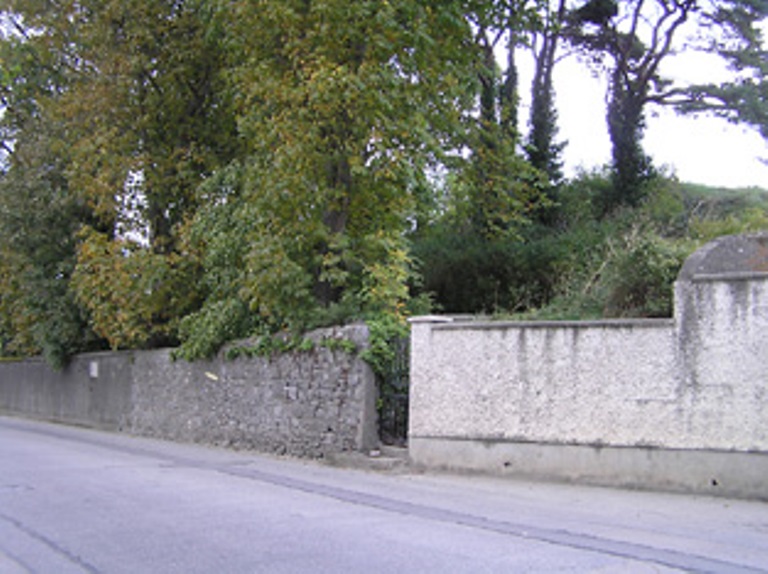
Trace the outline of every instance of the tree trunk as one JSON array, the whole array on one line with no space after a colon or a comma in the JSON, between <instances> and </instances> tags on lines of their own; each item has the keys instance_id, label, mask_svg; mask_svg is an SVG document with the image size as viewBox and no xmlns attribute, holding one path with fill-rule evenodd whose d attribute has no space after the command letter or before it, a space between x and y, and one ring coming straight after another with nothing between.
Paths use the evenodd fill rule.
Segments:
<instances>
[{"instance_id":1,"label":"tree trunk","mask_svg":"<svg viewBox=\"0 0 768 574\"><path fill-rule=\"evenodd\" d=\"M328 161L327 178L330 188L340 195L339 199L333 200L323 215L323 222L331 238L340 236L345 233L349 216L349 202L352 189L352 177L349 162L346 158L338 158ZM315 298L320 305L325 308L340 301L344 286L323 277L323 273L330 271L321 265L316 272L316 280L313 290ZM335 250L338 257L343 256L332 244L333 239L319 246L319 253L324 258Z\"/></svg>"},{"instance_id":2,"label":"tree trunk","mask_svg":"<svg viewBox=\"0 0 768 574\"><path fill-rule=\"evenodd\" d=\"M502 130L502 137L508 138L510 142L517 143L518 131L517 125L518 119L518 112L517 108L518 100L518 72L515 59L515 50L516 38L514 30L509 30L510 35L507 50L507 67L506 76L501 86L499 98L500 122Z\"/></svg>"},{"instance_id":3,"label":"tree trunk","mask_svg":"<svg viewBox=\"0 0 768 574\"><path fill-rule=\"evenodd\" d=\"M611 194L606 199L604 210L608 212L622 205L635 206L640 202L643 196L643 186L653 174L650 158L644 153L641 142L645 125L644 115L645 95L643 90L626 86L621 71L615 71L611 88L611 97L608 107L607 120L612 148L612 168L613 188Z\"/></svg>"},{"instance_id":4,"label":"tree trunk","mask_svg":"<svg viewBox=\"0 0 768 574\"><path fill-rule=\"evenodd\" d=\"M563 146L554 142L557 132L557 116L554 100L553 73L557 48L561 32L559 24L565 20L566 0L560 0L554 22L550 21L542 37L542 45L536 59L536 64L532 87L531 130L528 147L528 156L533 166L547 173L551 183L555 184L562 179L561 163L559 156Z\"/></svg>"}]
</instances>

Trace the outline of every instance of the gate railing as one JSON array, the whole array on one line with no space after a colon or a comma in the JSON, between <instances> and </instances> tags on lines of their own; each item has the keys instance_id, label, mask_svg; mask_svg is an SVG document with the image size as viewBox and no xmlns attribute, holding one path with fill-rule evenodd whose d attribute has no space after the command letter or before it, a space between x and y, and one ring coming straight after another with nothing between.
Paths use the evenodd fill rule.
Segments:
<instances>
[{"instance_id":1,"label":"gate railing","mask_svg":"<svg viewBox=\"0 0 768 574\"><path fill-rule=\"evenodd\" d=\"M383 444L397 446L406 446L408 429L409 391L409 337L393 340L391 344L395 353L394 359L379 379L379 436Z\"/></svg>"}]
</instances>

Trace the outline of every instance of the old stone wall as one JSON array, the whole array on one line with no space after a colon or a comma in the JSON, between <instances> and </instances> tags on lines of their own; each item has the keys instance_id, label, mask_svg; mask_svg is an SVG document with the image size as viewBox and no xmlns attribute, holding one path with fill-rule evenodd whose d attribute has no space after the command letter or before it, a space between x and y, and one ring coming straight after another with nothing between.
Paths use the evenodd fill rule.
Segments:
<instances>
[{"instance_id":1,"label":"old stone wall","mask_svg":"<svg viewBox=\"0 0 768 574\"><path fill-rule=\"evenodd\" d=\"M317 343L312 351L284 353L268 358L217 359L192 363L172 360L170 350L89 354L76 357L64 372L55 372L40 360L0 363L0 411L50 420L167 439L313 457L346 451L373 449L377 444L375 377L368 365L355 355L321 346L320 342L327 337L351 339L360 346L367 344L367 330L363 325L315 332L311 336Z\"/></svg>"},{"instance_id":2,"label":"old stone wall","mask_svg":"<svg viewBox=\"0 0 768 574\"><path fill-rule=\"evenodd\" d=\"M676 286L675 316L672 320L525 323L468 321L441 317L416 318L412 324L410 442L411 458L418 464L634 486L649 486L768 498L768 272L768 235L722 238L691 257L682 270Z\"/></svg>"}]
</instances>

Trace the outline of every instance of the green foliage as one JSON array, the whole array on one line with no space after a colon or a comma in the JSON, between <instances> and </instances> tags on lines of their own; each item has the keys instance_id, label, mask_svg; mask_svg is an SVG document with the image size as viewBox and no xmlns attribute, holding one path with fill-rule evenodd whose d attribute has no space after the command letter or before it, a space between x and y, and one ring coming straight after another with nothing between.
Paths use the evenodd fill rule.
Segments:
<instances>
[{"instance_id":1,"label":"green foliage","mask_svg":"<svg viewBox=\"0 0 768 574\"><path fill-rule=\"evenodd\" d=\"M690 236L701 243L713 240L720 236L762 231L768 230L768 211L764 208L751 207L738 214L732 214L720 219L705 218L695 219L690 223Z\"/></svg>"},{"instance_id":2,"label":"green foliage","mask_svg":"<svg viewBox=\"0 0 768 574\"><path fill-rule=\"evenodd\" d=\"M583 261L573 260L569 273L564 276L557 293L545 308L528 311L525 318L548 319L594 319L606 317L670 317L673 309L673 284L684 261L691 251L691 243L665 239L649 229L634 228L617 238L608 238L594 246L591 257Z\"/></svg>"},{"instance_id":3,"label":"green foliage","mask_svg":"<svg viewBox=\"0 0 768 574\"><path fill-rule=\"evenodd\" d=\"M0 38L0 100L0 143L9 154L3 160L0 175L0 242L2 246L2 274L0 300L0 335L4 353L19 355L42 353L54 367L62 367L72 353L92 348L95 337L87 326L87 314L75 302L69 287L69 280L74 266L76 249L75 234L82 218L88 216L88 209L72 195L66 176L70 155L64 139L66 132L53 121L42 105L45 100L68 86L71 80L68 68L56 65L56 60L44 46L11 34Z\"/></svg>"},{"instance_id":4,"label":"green foliage","mask_svg":"<svg viewBox=\"0 0 768 574\"><path fill-rule=\"evenodd\" d=\"M346 338L330 337L324 337L320 342L320 347L326 348L332 351L338 351L349 354L355 354L358 352L358 348L354 341Z\"/></svg>"},{"instance_id":5,"label":"green foliage","mask_svg":"<svg viewBox=\"0 0 768 574\"><path fill-rule=\"evenodd\" d=\"M627 79L627 69L633 70L633 63L617 57L618 61L611 80L611 92L607 115L608 130L611 142L612 164L612 180L611 193L604 198L606 211L626 206L637 207L644 197L643 193L647 185L656 175L651 159L642 148L642 140L645 128L645 110L649 88L647 79L641 74L639 80ZM617 54L625 53L621 47Z\"/></svg>"},{"instance_id":6,"label":"green foliage","mask_svg":"<svg viewBox=\"0 0 768 574\"><path fill-rule=\"evenodd\" d=\"M389 371L391 366L396 359L396 342L408 336L409 330L407 323L401 319L390 315L380 315L369 319L366 323L369 330L369 346L360 353L360 357L369 364L376 375L380 377Z\"/></svg>"},{"instance_id":7,"label":"green foliage","mask_svg":"<svg viewBox=\"0 0 768 574\"><path fill-rule=\"evenodd\" d=\"M240 100L240 126L252 145L244 199L252 207L253 219L245 263L246 275L242 291L254 311L272 327L298 330L323 322L323 315L362 314L387 310L393 313L406 302L410 263L403 237L426 162L439 151L432 129L454 116L458 87L448 55L463 58L458 46L468 29L450 4L429 8L411 0L399 0L390 3L333 1L321 3L266 2L256 8L246 5L231 14L234 38L245 55L234 69L234 79L246 88Z\"/></svg>"},{"instance_id":8,"label":"green foliage","mask_svg":"<svg viewBox=\"0 0 768 574\"><path fill-rule=\"evenodd\" d=\"M9 8L19 30L0 41L0 57L4 63L0 84L4 112L0 134L11 155L4 183L15 188L5 198L17 197L28 202L29 209L6 209L26 227L19 237L32 238L27 228L43 217L52 219L37 235L48 234L30 261L23 246L13 246L13 261L22 266L14 272L20 278L31 272L41 288L32 290L27 283L18 292L29 293L30 304L13 304L16 316L4 320L7 348L26 353L42 351L59 363L72 352L102 345L94 331L115 347L155 346L174 342L179 319L196 305L196 268L179 249L178 234L194 207L194 190L202 178L223 161L228 161L238 145L228 91L223 89L220 27L216 28L208 2L90 2L49 4L35 0L15 0ZM51 258L48 265L39 258L44 253ZM33 159L26 150L37 150Z\"/></svg>"},{"instance_id":9,"label":"green foliage","mask_svg":"<svg viewBox=\"0 0 768 574\"><path fill-rule=\"evenodd\" d=\"M243 171L239 163L234 162L211 176L198 189L198 201L201 206L180 233L182 248L186 258L199 267L201 278L198 288L202 301L199 308L185 315L179 325L180 348L177 354L188 360L213 356L226 342L250 336L258 325L257 317L250 309L246 298L241 295L245 282L245 262L252 225L251 209L242 197Z\"/></svg>"},{"instance_id":10,"label":"green foliage","mask_svg":"<svg viewBox=\"0 0 768 574\"><path fill-rule=\"evenodd\" d=\"M514 151L513 142L499 140L493 146L478 145L456 180L454 189L449 190L454 204L452 207L457 225L474 235L485 237L491 240L504 236L515 236L529 223L533 214L548 205L546 176Z\"/></svg>"},{"instance_id":11,"label":"green foliage","mask_svg":"<svg viewBox=\"0 0 768 574\"><path fill-rule=\"evenodd\" d=\"M190 360L201 358L209 358L215 355L225 343L249 335L253 328L252 316L247 306L242 300L235 298L209 301L199 310L184 317L180 324L179 333L182 343L176 353L179 358Z\"/></svg>"},{"instance_id":12,"label":"green foliage","mask_svg":"<svg viewBox=\"0 0 768 574\"><path fill-rule=\"evenodd\" d=\"M72 275L71 283L78 302L90 312L94 330L108 341L112 348L143 348L174 342L179 316L195 304L194 296L189 295L189 284L192 271L187 260L178 254L162 255L127 239L113 241L105 234L86 227L80 233L81 241L78 251L78 264Z\"/></svg>"},{"instance_id":13,"label":"green foliage","mask_svg":"<svg viewBox=\"0 0 768 574\"><path fill-rule=\"evenodd\" d=\"M737 214L749 209L768 210L768 190L754 187L735 189L725 189L693 184L682 183L680 187L686 203L686 209L690 212L692 217L703 219L717 219Z\"/></svg>"},{"instance_id":14,"label":"green foliage","mask_svg":"<svg viewBox=\"0 0 768 574\"><path fill-rule=\"evenodd\" d=\"M555 16L547 3L429 2L422 0L264 0L260 2L116 0L49 3L41 0L12 0L6 10L18 27L0 36L0 162L0 344L5 355L43 354L58 366L73 352L107 347L139 348L182 343L176 355L189 359L212 356L231 341L252 339L255 343L228 349L230 355L312 349L300 333L316 327L368 319L372 344L363 354L380 374L394 358L393 341L406 332L405 317L437 307L450 312L551 312L628 315L668 313L668 286L684 253L716 234L766 228L766 199L759 191L723 193L685 187L649 169L640 146L644 105L668 87L653 68L665 54L614 28L613 9L577 17L602 29L593 35L568 20L564 1ZM588 173L559 185L551 84L556 42L564 34L614 58L610 115L615 151L612 171ZM536 90L535 137L525 140L518 131L517 49L542 30L548 34ZM748 45L715 50L745 69L762 71L763 53L754 41L754 11L737 12L758 4L730 0L716 20ZM719 91L729 117L759 124L762 77ZM346 342L323 341L319 345L351 353ZM496 65L505 41L506 66ZM674 30L659 25L657 39ZM634 22L654 25L645 14ZM615 5L589 2L590 9ZM620 169L636 179L621 180Z\"/></svg>"},{"instance_id":15,"label":"green foliage","mask_svg":"<svg viewBox=\"0 0 768 574\"><path fill-rule=\"evenodd\" d=\"M313 340L297 335L289 336L284 334L280 335L265 334L256 338L255 344L247 345L242 345L236 344L225 348L224 355L227 360L233 360L243 357L272 357L279 354L296 352L307 353L315 350L316 346Z\"/></svg>"},{"instance_id":16,"label":"green foliage","mask_svg":"<svg viewBox=\"0 0 768 574\"><path fill-rule=\"evenodd\" d=\"M573 227L583 223L596 222L601 220L610 212L605 200L612 192L612 182L609 168L602 168L589 171L582 170L562 187L558 195L558 204L555 209L559 227Z\"/></svg>"},{"instance_id":17,"label":"green foliage","mask_svg":"<svg viewBox=\"0 0 768 574\"><path fill-rule=\"evenodd\" d=\"M623 237L623 243L609 262L609 271L603 280L607 294L603 315L609 317L671 317L673 310L673 284L681 267L689 253L689 249L686 245L666 240L651 232L638 230Z\"/></svg>"},{"instance_id":18,"label":"green foliage","mask_svg":"<svg viewBox=\"0 0 768 574\"><path fill-rule=\"evenodd\" d=\"M614 184L609 169L583 173L561 186L557 195L558 203L548 209L546 223L530 224L514 236L490 238L473 234L455 224L455 212L447 211L431 225L421 229L413 238L413 256L419 262L423 280L413 288L412 294L430 294L436 308L449 313L481 313L547 319L570 319L606 317L667 316L672 312L672 285L685 258L704 242L719 235L767 228L768 192L757 190L720 190L681 184L673 178L659 175L646 183L643 190L644 199L637 207L609 210L604 200Z\"/></svg>"},{"instance_id":19,"label":"green foliage","mask_svg":"<svg viewBox=\"0 0 768 574\"><path fill-rule=\"evenodd\" d=\"M230 360L240 357L269 357L279 354L293 352L305 353L315 351L318 347L332 351L336 351L354 355L358 353L358 346L349 339L342 337L323 337L317 343L312 339L300 335L272 334L268 333L255 338L255 344L233 345L225 347L225 357Z\"/></svg>"},{"instance_id":20,"label":"green foliage","mask_svg":"<svg viewBox=\"0 0 768 574\"><path fill-rule=\"evenodd\" d=\"M489 240L474 235L458 233L450 228L439 228L414 240L414 256L422 262L423 281L418 291L432 293L441 311L451 313L498 313L519 311L544 304L552 294L557 278L557 262L563 258L566 247L542 228L528 229L524 239L502 237Z\"/></svg>"},{"instance_id":21,"label":"green foliage","mask_svg":"<svg viewBox=\"0 0 768 574\"><path fill-rule=\"evenodd\" d=\"M567 0L559 0L554 7L551 2L545 2L541 29L536 31L536 39L539 46L535 56L535 67L531 91L530 132L526 144L526 152L532 165L547 174L550 185L555 186L563 182L563 167L562 154L567 142L557 142L558 132L558 113L555 105L554 72L558 60L557 55L558 46L563 36L563 30L567 13Z\"/></svg>"},{"instance_id":22,"label":"green foliage","mask_svg":"<svg viewBox=\"0 0 768 574\"><path fill-rule=\"evenodd\" d=\"M695 113L707 110L732 121L748 125L756 129L764 138L768 140L768 51L764 45L765 23L768 12L768 4L762 1L744 0L731 0L720 3L713 19L720 26L721 36L712 44L712 50L722 57L732 69L740 72L733 80L719 84L706 84L691 86L687 91L688 98L682 101L680 108L684 113Z\"/></svg>"},{"instance_id":23,"label":"green foliage","mask_svg":"<svg viewBox=\"0 0 768 574\"><path fill-rule=\"evenodd\" d=\"M75 232L87 210L70 194L63 172L64 158L55 156L59 134L47 129L45 125L28 118L36 126L37 132L17 142L11 170L0 177L0 236L3 245L1 310L4 352L24 355L41 353L57 368L63 366L71 354L91 348L96 338L87 326L87 313L75 302L69 283L75 263L76 251Z\"/></svg>"},{"instance_id":24,"label":"green foliage","mask_svg":"<svg viewBox=\"0 0 768 574\"><path fill-rule=\"evenodd\" d=\"M600 189L611 184L609 176L598 173L587 173L573 181L561 192L562 202L558 210L561 229L557 241L566 247L567 259L559 261L560 277L551 300L540 308L530 309L524 316L528 318L553 319L571 319L613 317L664 317L672 314L673 284L684 261L696 248L719 235L768 229L768 219L765 209L768 191L753 190L721 190L679 183L671 178L656 177L646 188L644 201L637 208L620 210L607 215L595 207L603 193Z\"/></svg>"}]
</instances>

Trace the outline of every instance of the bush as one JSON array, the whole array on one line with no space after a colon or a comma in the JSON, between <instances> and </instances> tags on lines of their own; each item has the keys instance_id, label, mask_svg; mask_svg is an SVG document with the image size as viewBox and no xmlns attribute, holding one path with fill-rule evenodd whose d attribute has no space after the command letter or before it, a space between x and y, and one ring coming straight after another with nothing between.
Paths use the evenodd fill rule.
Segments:
<instances>
[{"instance_id":1,"label":"bush","mask_svg":"<svg viewBox=\"0 0 768 574\"><path fill-rule=\"evenodd\" d=\"M417 292L429 292L440 311L448 313L498 313L519 311L544 304L552 296L557 279L557 266L564 256L566 247L551 235L534 236L536 230L530 229L527 238L500 237L489 240L470 233L460 233L445 228L433 230L428 236L414 240L413 255L421 264L423 279Z\"/></svg>"},{"instance_id":2,"label":"bush","mask_svg":"<svg viewBox=\"0 0 768 574\"><path fill-rule=\"evenodd\" d=\"M671 317L673 312L673 285L681 267L689 254L691 248L684 242L663 239L651 231L625 236L623 248L617 252L605 276L606 299L602 315L609 317Z\"/></svg>"},{"instance_id":3,"label":"bush","mask_svg":"<svg viewBox=\"0 0 768 574\"><path fill-rule=\"evenodd\" d=\"M235 297L221 300L208 302L198 311L183 318L180 325L180 336L183 342L175 353L176 357L191 360L213 357L225 343L250 335L255 325L253 314L249 310L247 304Z\"/></svg>"}]
</instances>

